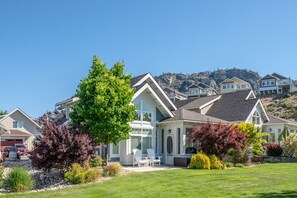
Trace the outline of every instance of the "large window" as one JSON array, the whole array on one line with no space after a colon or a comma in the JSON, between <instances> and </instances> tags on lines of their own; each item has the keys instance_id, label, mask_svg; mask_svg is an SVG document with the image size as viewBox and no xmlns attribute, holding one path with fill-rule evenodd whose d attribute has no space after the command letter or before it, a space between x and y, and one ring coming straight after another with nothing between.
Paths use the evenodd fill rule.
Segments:
<instances>
[{"instance_id":1,"label":"large window","mask_svg":"<svg viewBox=\"0 0 297 198\"><path fill-rule=\"evenodd\" d=\"M137 149L141 150L143 154L147 154L147 149L153 148L152 147L152 130L150 129L133 129L133 130L130 135L131 137L131 154L133 151L133 149Z\"/></svg>"},{"instance_id":2,"label":"large window","mask_svg":"<svg viewBox=\"0 0 297 198\"><path fill-rule=\"evenodd\" d=\"M192 128L186 128L186 154L192 154L196 153L199 149L199 146L198 141L193 141L192 132Z\"/></svg>"},{"instance_id":3,"label":"large window","mask_svg":"<svg viewBox=\"0 0 297 198\"><path fill-rule=\"evenodd\" d=\"M139 121L143 121L150 122L152 121L152 112L150 108L142 101L144 100L140 100L136 105L136 109L135 120Z\"/></svg>"},{"instance_id":4,"label":"large window","mask_svg":"<svg viewBox=\"0 0 297 198\"><path fill-rule=\"evenodd\" d=\"M252 120L253 124L260 125L260 115L258 111L256 110L253 115Z\"/></svg>"},{"instance_id":5,"label":"large window","mask_svg":"<svg viewBox=\"0 0 297 198\"><path fill-rule=\"evenodd\" d=\"M23 128L23 121L13 121L13 128Z\"/></svg>"}]
</instances>

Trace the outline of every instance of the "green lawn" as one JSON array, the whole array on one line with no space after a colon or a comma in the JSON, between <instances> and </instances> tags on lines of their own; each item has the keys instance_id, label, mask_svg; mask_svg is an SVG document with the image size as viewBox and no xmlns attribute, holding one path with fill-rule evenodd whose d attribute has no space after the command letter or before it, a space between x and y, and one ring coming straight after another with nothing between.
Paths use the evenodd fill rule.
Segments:
<instances>
[{"instance_id":1,"label":"green lawn","mask_svg":"<svg viewBox=\"0 0 297 198\"><path fill-rule=\"evenodd\" d=\"M59 190L33 193L17 194L10 194L3 197L34 197L38 198L49 197L83 197L81 198L95 197L168 197L172 198L177 197L261 197L265 198L286 197L297 197L297 164L283 163L281 164L264 164L257 167L249 168L223 170L191 170L185 169L165 171L161 171L142 173L132 173L127 176L121 176L102 183L92 184L66 188Z\"/></svg>"}]
</instances>

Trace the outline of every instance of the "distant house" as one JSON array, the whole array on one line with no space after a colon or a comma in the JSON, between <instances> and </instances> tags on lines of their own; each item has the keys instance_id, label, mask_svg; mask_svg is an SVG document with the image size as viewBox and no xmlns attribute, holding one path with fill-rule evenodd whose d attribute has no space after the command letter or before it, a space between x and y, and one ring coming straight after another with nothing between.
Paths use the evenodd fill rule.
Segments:
<instances>
[{"instance_id":1,"label":"distant house","mask_svg":"<svg viewBox=\"0 0 297 198\"><path fill-rule=\"evenodd\" d=\"M7 146L13 146L16 144L24 144L30 151L33 147L33 141L36 137L40 135L40 133L38 130L40 127L34 120L21 110L21 109L18 108L6 115L4 115L0 116L1 145L1 149Z\"/></svg>"},{"instance_id":2,"label":"distant house","mask_svg":"<svg viewBox=\"0 0 297 198\"><path fill-rule=\"evenodd\" d=\"M194 98L208 96L216 95L218 94L216 90L214 88L207 85L203 83L199 82L198 84L194 84L189 87L187 92L184 93L189 97L187 98Z\"/></svg>"},{"instance_id":3,"label":"distant house","mask_svg":"<svg viewBox=\"0 0 297 198\"><path fill-rule=\"evenodd\" d=\"M269 74L265 76L259 80L259 91L260 95L275 94L285 94L290 93L292 92L293 84L292 80L289 78L288 78L276 73L272 73L274 74Z\"/></svg>"},{"instance_id":4,"label":"distant house","mask_svg":"<svg viewBox=\"0 0 297 198\"><path fill-rule=\"evenodd\" d=\"M250 83L247 82L239 78L235 77L234 77L230 79L228 78L226 79L218 85L220 85L220 93L228 93L233 92L237 90L248 90L252 89Z\"/></svg>"},{"instance_id":5,"label":"distant house","mask_svg":"<svg viewBox=\"0 0 297 198\"><path fill-rule=\"evenodd\" d=\"M164 90L164 91L169 98L173 101L180 100L186 100L188 98L187 95L184 94L177 91L177 90L170 88L166 87Z\"/></svg>"}]
</instances>

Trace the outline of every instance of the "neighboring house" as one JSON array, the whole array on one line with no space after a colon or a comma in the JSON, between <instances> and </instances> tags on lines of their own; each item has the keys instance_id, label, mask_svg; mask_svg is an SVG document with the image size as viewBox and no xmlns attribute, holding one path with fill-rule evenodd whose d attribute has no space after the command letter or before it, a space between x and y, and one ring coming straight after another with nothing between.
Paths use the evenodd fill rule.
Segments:
<instances>
[{"instance_id":1,"label":"neighboring house","mask_svg":"<svg viewBox=\"0 0 297 198\"><path fill-rule=\"evenodd\" d=\"M283 76L276 73L272 73L274 74L269 74L260 79L258 85L259 83L259 93L260 95L275 94L284 94L291 93L294 86L293 87L293 83L291 79Z\"/></svg>"},{"instance_id":2,"label":"neighboring house","mask_svg":"<svg viewBox=\"0 0 297 198\"><path fill-rule=\"evenodd\" d=\"M224 94L205 97L194 98L190 98L186 100L177 100L173 103L157 83L151 74L145 74L131 79L131 87L135 88L135 93L131 103L137 106L135 121L129 123L132 129L129 139L120 141L118 144L109 144L109 161L118 161L124 165L132 165L133 160L132 149L140 149L143 155L147 155L146 150L150 148L154 149L157 155L162 156L162 163L170 165L174 165L174 158L187 156L188 147L193 147L198 149L198 143L192 141L192 128L207 123L209 120L215 124L220 123L226 124L243 122L252 123L259 127L265 126L272 127L270 120L260 100L256 98L255 93L251 90L241 90L234 92Z\"/></svg>"},{"instance_id":3,"label":"neighboring house","mask_svg":"<svg viewBox=\"0 0 297 198\"><path fill-rule=\"evenodd\" d=\"M264 131L270 134L269 142L271 142L278 143L278 139L280 134L281 134L285 127L286 126L287 126L290 133L295 132L297 132L297 122L291 121L276 117L276 116L269 115L269 117L270 121L263 124L263 131Z\"/></svg>"},{"instance_id":4,"label":"neighboring house","mask_svg":"<svg viewBox=\"0 0 297 198\"><path fill-rule=\"evenodd\" d=\"M165 87L167 88L163 89L167 96L173 101L182 100L186 100L188 98L187 95L184 94L179 92L178 91L171 88Z\"/></svg>"},{"instance_id":5,"label":"neighboring house","mask_svg":"<svg viewBox=\"0 0 297 198\"><path fill-rule=\"evenodd\" d=\"M203 83L199 82L198 84L194 84L189 87L187 92L184 93L189 97L187 98L193 98L209 96L216 95L218 94L216 90L214 88L207 85Z\"/></svg>"},{"instance_id":6,"label":"neighboring house","mask_svg":"<svg viewBox=\"0 0 297 198\"><path fill-rule=\"evenodd\" d=\"M252 89L250 83L247 82L239 78L235 77L234 77L230 79L228 78L226 79L218 85L220 85L220 92L221 94L226 93L235 92L233 91L242 90L248 90Z\"/></svg>"},{"instance_id":7,"label":"neighboring house","mask_svg":"<svg viewBox=\"0 0 297 198\"><path fill-rule=\"evenodd\" d=\"M33 141L36 137L40 135L40 133L38 130L40 127L34 120L21 110L21 109L18 108L6 115L0 116L0 123L2 130L4 129L3 133L1 133L1 149L6 146L13 146L16 144L24 144L30 151L33 147Z\"/></svg>"}]
</instances>

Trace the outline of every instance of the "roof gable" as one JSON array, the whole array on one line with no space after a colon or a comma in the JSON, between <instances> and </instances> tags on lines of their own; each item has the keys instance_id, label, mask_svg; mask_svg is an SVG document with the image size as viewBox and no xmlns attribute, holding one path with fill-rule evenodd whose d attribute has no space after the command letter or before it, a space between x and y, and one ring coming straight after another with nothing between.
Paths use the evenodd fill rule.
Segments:
<instances>
[{"instance_id":1,"label":"roof gable","mask_svg":"<svg viewBox=\"0 0 297 198\"><path fill-rule=\"evenodd\" d=\"M288 78L276 73L274 73L270 75L276 77L279 79L283 80L284 79L288 79Z\"/></svg>"}]
</instances>

